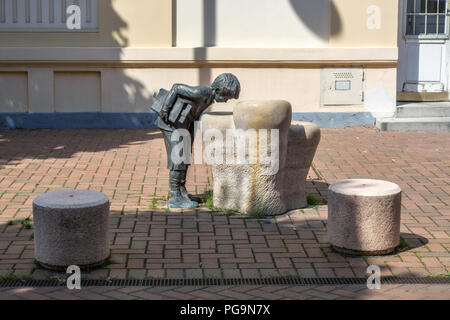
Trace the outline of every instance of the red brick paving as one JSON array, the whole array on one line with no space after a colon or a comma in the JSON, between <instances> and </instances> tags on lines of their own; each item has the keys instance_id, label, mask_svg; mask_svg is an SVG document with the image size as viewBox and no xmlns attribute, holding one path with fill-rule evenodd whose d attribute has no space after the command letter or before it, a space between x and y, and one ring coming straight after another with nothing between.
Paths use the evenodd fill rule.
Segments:
<instances>
[{"instance_id":1,"label":"red brick paving","mask_svg":"<svg viewBox=\"0 0 450 320\"><path fill-rule=\"evenodd\" d=\"M381 132L372 128L342 129L323 129L321 142L308 181L308 192L322 200L326 199L328 184L347 178L378 178L392 181L400 185L403 191L401 236L408 247L390 256L365 258L344 256L332 252L327 241L327 206L298 210L274 219L255 220L226 215L203 208L196 210L174 210L167 212L164 208L168 191L168 171L165 167L166 156L161 136L157 130L20 130L0 131L0 275L39 278L52 277L52 273L37 268L33 262L33 230L24 228L20 221L32 216L31 207L33 199L41 193L62 188L90 189L104 192L111 200L110 234L113 264L84 275L90 278L134 278L267 277L281 275L298 275L306 277L363 277L369 264L380 264L382 275L411 276L426 276L432 274L448 274L450 269L450 132ZM193 166L188 174L189 188L192 193L202 194L211 189L211 170L205 166ZM157 198L156 209L151 204Z\"/></svg>"},{"instance_id":2,"label":"red brick paving","mask_svg":"<svg viewBox=\"0 0 450 320\"><path fill-rule=\"evenodd\" d=\"M234 286L212 287L191 287L187 286L179 287L86 287L79 290L71 290L59 287L35 288L6 288L0 289L0 300L78 300L82 299L97 300L372 300L376 299L401 300L411 299L416 300L450 300L450 288L446 285L384 285L379 289L369 290L366 286L358 285L340 285L336 286Z\"/></svg>"}]
</instances>

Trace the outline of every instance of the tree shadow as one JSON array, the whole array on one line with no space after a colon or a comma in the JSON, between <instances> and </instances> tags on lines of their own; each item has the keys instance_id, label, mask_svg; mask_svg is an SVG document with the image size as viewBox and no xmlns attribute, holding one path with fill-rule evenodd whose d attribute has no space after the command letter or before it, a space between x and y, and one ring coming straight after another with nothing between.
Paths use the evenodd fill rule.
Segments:
<instances>
[{"instance_id":1,"label":"tree shadow","mask_svg":"<svg viewBox=\"0 0 450 320\"><path fill-rule=\"evenodd\" d=\"M119 129L109 130L99 129L53 130L42 129L36 130L17 130L0 130L0 165L16 164L22 160L28 159L69 158L80 152L99 152L123 148L127 148L129 145L144 144L151 140L163 138L158 129L136 129L132 130L124 129Z\"/></svg>"},{"instance_id":2,"label":"tree shadow","mask_svg":"<svg viewBox=\"0 0 450 320\"><path fill-rule=\"evenodd\" d=\"M125 65L122 65L125 68L109 68L105 71L109 74L101 75L109 78L108 80L111 84L106 88L101 88L104 90L103 97L107 97L112 96L121 98L117 101L112 99L108 100L109 105L103 106L102 111L115 112L120 112L124 113L132 110L135 112L150 111L150 107L154 100L153 95L155 91L149 90L143 82L131 75L131 69L127 69ZM129 26L128 24L115 9L113 4L115 0L108 0L99 2L101 13L100 17L110 17L111 21L106 24L100 23L103 28L110 27L108 31L102 31L109 35L108 45L114 48L124 48L130 46L130 41L128 36ZM116 63L121 64L123 51L118 49L115 56L112 57L112 61ZM137 119L131 119L136 123Z\"/></svg>"},{"instance_id":3,"label":"tree shadow","mask_svg":"<svg viewBox=\"0 0 450 320\"><path fill-rule=\"evenodd\" d=\"M294 10L298 17L302 22L306 26L316 35L320 37L325 40L328 40L329 35L339 35L343 30L340 14L337 9L332 0L317 0L313 1L305 0L289 0L291 6ZM324 30L322 26L318 28L317 18L317 12L319 12L329 3L329 11L330 21L329 29Z\"/></svg>"},{"instance_id":4,"label":"tree shadow","mask_svg":"<svg viewBox=\"0 0 450 320\"><path fill-rule=\"evenodd\" d=\"M277 222L277 225L281 228L285 228L299 230L309 230L326 232L326 220L321 218L315 218L310 217L306 218L301 220L292 222L292 221L287 220L283 219L283 220ZM288 213L284 216L289 216L293 213Z\"/></svg>"},{"instance_id":5,"label":"tree shadow","mask_svg":"<svg viewBox=\"0 0 450 320\"><path fill-rule=\"evenodd\" d=\"M322 180L314 180L307 179L309 180L306 180L305 190L307 195L309 194L313 196L317 201L318 199L319 204L327 204L328 202L328 189L330 184Z\"/></svg>"},{"instance_id":6,"label":"tree shadow","mask_svg":"<svg viewBox=\"0 0 450 320\"><path fill-rule=\"evenodd\" d=\"M139 259L161 260L167 258L170 252L179 251L179 259L191 251L192 247L185 243L183 239L185 233L189 233L187 237L205 239L206 234L202 236L201 231L206 232L205 228L217 229L233 231L233 226L239 225L239 232L247 232L256 237L262 236L269 232L274 239L288 237L291 248L283 255L288 258L291 253L293 258L303 254L305 259L309 259L304 250L304 246L310 244L323 252L320 257L315 254L314 259L336 259L337 254L332 251L327 242L327 221L323 218L311 216L298 215L292 219L281 219L275 223L273 218L246 219L236 216L226 217L223 213L205 212L201 210L179 210L169 211L158 209L143 210L138 212L134 209L120 211L116 210L111 210L109 218L111 253L109 264L82 272L83 278L92 279L103 279L107 277L109 271L120 269L130 269L141 270L145 277L149 277L144 273L149 270L145 265L133 267L127 265L127 256ZM31 239L34 229L25 229L20 219L14 218L12 226L0 221L0 230L3 240L22 242L26 239ZM274 276L324 277L315 273L315 268L306 264L299 269L293 268L278 270L273 268ZM32 275L33 279L49 279L60 278L64 279L68 276L65 272L48 270L38 266L34 266ZM352 277L367 277L366 266L352 266L351 262L357 255L339 254L342 258L334 261L348 264L356 274ZM427 243L427 239L417 235L402 233L402 238L418 240L418 245L410 244L411 249ZM195 260L198 269L206 269L200 263L202 259ZM389 262L378 265L383 270L389 268ZM414 277L415 275L407 273L396 277ZM245 220L244 224L237 224L231 220ZM15 269L11 264L10 274L14 275ZM191 265L179 268L191 269L195 267ZM31 250L33 246L28 244L25 250ZM293 240L296 233L302 235ZM4 233L10 233L11 237L6 237ZM6 268L7 259L2 262ZM35 259L28 255L27 260ZM4 267L0 274L5 275ZM334 278L342 277L335 273ZM165 234L162 230L171 230ZM391 256L401 253L393 252ZM203 252L210 252L209 248ZM229 267L222 267L223 271ZM131 279L132 275L125 276ZM250 265L242 268L250 268Z\"/></svg>"},{"instance_id":7,"label":"tree shadow","mask_svg":"<svg viewBox=\"0 0 450 320\"><path fill-rule=\"evenodd\" d=\"M122 62L123 48L130 45L130 40L128 35L129 25L114 8L114 0L101 0L99 4L99 33L65 33L52 35L56 44L59 39L83 40L89 43L97 41L96 46L111 48L110 54L113 67L98 62L101 100L98 112L59 112L43 114L49 118L33 124L38 128L46 129L63 128L69 128L78 130L61 129L55 130L0 130L0 164L12 163L17 160L29 158L33 159L60 158L70 157L74 154L81 151L92 152L116 149L135 142L142 143L149 140L161 138L160 134L153 130L144 128L154 128L153 122L156 116L150 109L153 99L153 91L146 86L135 74L134 69L127 68ZM9 128L26 128L23 123L29 114L21 116L4 116ZM73 71L72 66L61 63L53 67L54 71L60 71L69 73ZM144 130L97 130L103 128L141 128ZM83 72L92 72L91 67L80 67L75 71L78 75ZM18 33L17 37L22 37L25 42L30 39L30 34ZM138 116L144 112L148 111L148 116ZM37 87L36 91L46 91ZM96 130L87 130L80 128L91 128ZM110 21L104 21L106 16ZM58 110L56 105L53 110ZM159 86L155 81L155 87Z\"/></svg>"}]
</instances>

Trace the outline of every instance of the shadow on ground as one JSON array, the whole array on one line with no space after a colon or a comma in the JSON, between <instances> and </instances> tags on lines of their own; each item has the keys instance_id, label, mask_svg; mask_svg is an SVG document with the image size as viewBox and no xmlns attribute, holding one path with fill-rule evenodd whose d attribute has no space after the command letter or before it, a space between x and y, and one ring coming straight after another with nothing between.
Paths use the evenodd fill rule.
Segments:
<instances>
[{"instance_id":1,"label":"shadow on ground","mask_svg":"<svg viewBox=\"0 0 450 320\"><path fill-rule=\"evenodd\" d=\"M312 195L318 202L318 204L327 204L328 202L328 189L330 185L330 184L322 180L307 180L305 186L306 194Z\"/></svg>"},{"instance_id":2,"label":"shadow on ground","mask_svg":"<svg viewBox=\"0 0 450 320\"><path fill-rule=\"evenodd\" d=\"M428 244L429 240L426 238L422 236L416 234L408 233L403 233L403 231L400 235L401 239L401 242L399 247L397 247L396 252L400 253L401 252L413 250Z\"/></svg>"},{"instance_id":3,"label":"shadow on ground","mask_svg":"<svg viewBox=\"0 0 450 320\"><path fill-rule=\"evenodd\" d=\"M79 152L98 152L112 150L122 148L129 145L144 144L151 140L163 138L158 129L77 129L57 130L42 129L38 130L0 130L0 165L14 164L18 161L25 159L71 158L75 154Z\"/></svg>"},{"instance_id":4,"label":"shadow on ground","mask_svg":"<svg viewBox=\"0 0 450 320\"><path fill-rule=\"evenodd\" d=\"M204 211L176 211L150 210L142 211L131 210L127 211L111 211L110 218L111 262L101 268L82 272L84 278L92 279L123 278L133 279L154 278L259 278L285 276L297 276L305 278L328 277L367 277L367 265L354 267L351 262L360 256L340 254L333 251L328 244L325 219L309 215L298 215L292 219L284 219L277 222L272 219L244 219L240 217ZM20 260L29 265L33 263L33 227L27 229L21 220L12 220L12 225L1 221L0 228L3 238L9 233L9 246L27 241L27 245L23 252L28 251L27 257L20 257L14 260L7 271L4 267L0 274L5 278L64 279L69 275L63 272L52 272L35 265L24 274L25 269L17 270ZM406 250L411 250L427 243L428 240L418 235L402 233L402 237L409 244L409 248L401 247L394 254L383 256L388 259ZM336 273L324 274L319 273L316 264L313 268L310 258L329 270L334 268L333 264L339 264L348 271L353 270L353 276ZM240 250L253 253L238 264L225 264L219 259L239 259ZM0 250L0 262L7 267L7 247ZM271 262L264 266L259 262L254 260L256 256L269 258ZM249 239L265 239L265 241L255 244L241 237L245 233ZM380 265L381 270L389 270L389 261ZM296 261L302 265L286 264L287 260ZM274 248L277 241L285 245ZM210 264L217 260L216 267ZM258 268L253 265L257 263L261 264ZM408 273L405 277L413 276ZM155 273L155 269L161 273Z\"/></svg>"}]
</instances>

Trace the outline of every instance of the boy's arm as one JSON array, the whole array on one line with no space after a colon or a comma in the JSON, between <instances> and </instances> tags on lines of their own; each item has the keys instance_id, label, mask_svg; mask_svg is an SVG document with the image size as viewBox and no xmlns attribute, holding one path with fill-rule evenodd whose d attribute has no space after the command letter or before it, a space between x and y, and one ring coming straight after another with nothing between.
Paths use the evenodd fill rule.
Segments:
<instances>
[{"instance_id":1,"label":"boy's arm","mask_svg":"<svg viewBox=\"0 0 450 320\"><path fill-rule=\"evenodd\" d=\"M171 109L176 101L177 97L181 97L194 102L199 100L203 97L204 93L201 87L192 87L187 85L181 84L175 84L171 89L167 95L163 106L161 112L164 121L167 121L168 115Z\"/></svg>"}]
</instances>

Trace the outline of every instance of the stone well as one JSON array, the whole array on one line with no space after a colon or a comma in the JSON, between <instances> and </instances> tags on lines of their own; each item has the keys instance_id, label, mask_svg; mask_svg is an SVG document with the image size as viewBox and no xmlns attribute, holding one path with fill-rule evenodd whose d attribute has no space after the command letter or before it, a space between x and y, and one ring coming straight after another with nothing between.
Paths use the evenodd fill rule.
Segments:
<instances>
[{"instance_id":1,"label":"stone well","mask_svg":"<svg viewBox=\"0 0 450 320\"><path fill-rule=\"evenodd\" d=\"M202 131L205 139L204 144L205 151L214 150L212 146L216 140L208 139L204 133L211 129L220 131L224 139L223 144L225 151L227 130L245 130L254 129L256 134L255 143L251 144L247 141L245 156L247 163L230 163L225 156L222 163L212 163L214 206L218 208L234 210L248 214L255 213L263 215L279 215L291 210L307 206L305 186L307 176L320 139L320 130L316 124L305 122L291 122L292 110L290 103L283 100L257 100L215 105L202 118ZM274 172L274 166L263 162L263 149L269 157L277 153L271 151L278 150L278 170ZM278 144L276 139L272 141L270 129L278 129ZM227 153L236 159L238 150L236 147L233 154ZM242 131L233 131L242 137ZM251 163L248 159L256 159L256 163ZM259 129L268 129L267 134Z\"/></svg>"}]
</instances>

